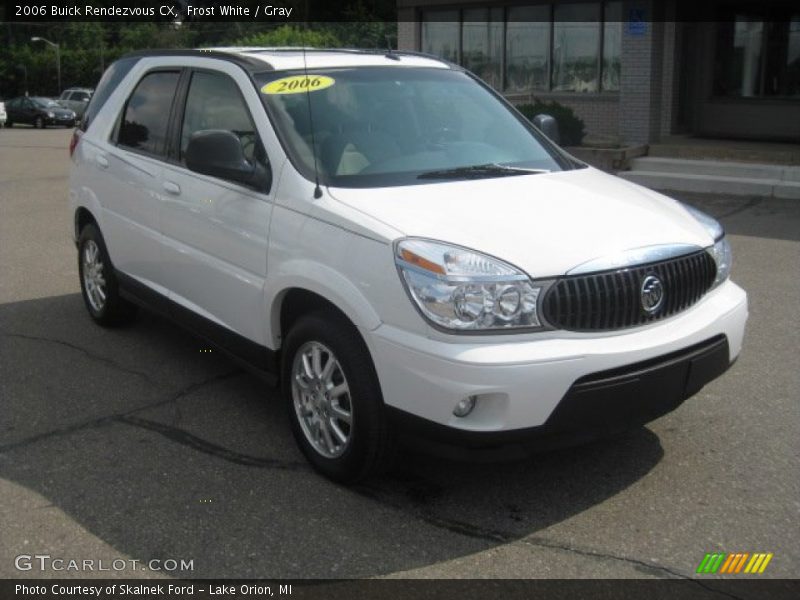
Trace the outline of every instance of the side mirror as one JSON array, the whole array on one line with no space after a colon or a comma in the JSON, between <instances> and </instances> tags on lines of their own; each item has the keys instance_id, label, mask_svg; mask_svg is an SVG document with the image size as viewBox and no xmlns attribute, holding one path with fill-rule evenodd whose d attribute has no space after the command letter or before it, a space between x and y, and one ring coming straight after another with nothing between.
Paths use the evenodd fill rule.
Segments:
<instances>
[{"instance_id":1,"label":"side mirror","mask_svg":"<svg viewBox=\"0 0 800 600\"><path fill-rule=\"evenodd\" d=\"M557 120L553 117L546 114L537 114L533 120L533 125L539 129L543 133L552 141L559 145L560 142L560 135Z\"/></svg>"},{"instance_id":2,"label":"side mirror","mask_svg":"<svg viewBox=\"0 0 800 600\"><path fill-rule=\"evenodd\" d=\"M192 171L235 182L266 192L271 184L271 168L249 162L245 157L241 141L232 131L222 130L201 130L196 132L191 137L185 155L186 165Z\"/></svg>"}]
</instances>

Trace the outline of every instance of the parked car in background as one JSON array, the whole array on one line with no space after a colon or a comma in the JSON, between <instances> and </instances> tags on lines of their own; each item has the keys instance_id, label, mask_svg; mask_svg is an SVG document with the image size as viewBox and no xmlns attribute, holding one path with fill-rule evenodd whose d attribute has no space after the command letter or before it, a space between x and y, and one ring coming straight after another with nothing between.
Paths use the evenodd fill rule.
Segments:
<instances>
[{"instance_id":1,"label":"parked car in background","mask_svg":"<svg viewBox=\"0 0 800 600\"><path fill-rule=\"evenodd\" d=\"M6 123L7 119L7 115L4 102L0 102L0 127L4 127Z\"/></svg>"},{"instance_id":2,"label":"parked car in background","mask_svg":"<svg viewBox=\"0 0 800 600\"><path fill-rule=\"evenodd\" d=\"M59 125L73 128L76 122L76 115L74 111L63 107L54 100L46 97L17 97L6 103L7 119L7 126L11 127L16 123L23 123L30 124L37 128L43 128L49 125Z\"/></svg>"},{"instance_id":3,"label":"parked car in background","mask_svg":"<svg viewBox=\"0 0 800 600\"><path fill-rule=\"evenodd\" d=\"M79 120L83 115L94 91L92 88L69 88L64 90L58 100L58 103L64 107L74 111Z\"/></svg>"}]
</instances>

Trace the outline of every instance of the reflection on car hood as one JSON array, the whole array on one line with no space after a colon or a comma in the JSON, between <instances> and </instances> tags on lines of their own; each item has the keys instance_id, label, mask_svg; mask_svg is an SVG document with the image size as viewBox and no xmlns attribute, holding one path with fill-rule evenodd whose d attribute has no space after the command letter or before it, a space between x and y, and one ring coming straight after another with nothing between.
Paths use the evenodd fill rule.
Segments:
<instances>
[{"instance_id":1,"label":"reflection on car hood","mask_svg":"<svg viewBox=\"0 0 800 600\"><path fill-rule=\"evenodd\" d=\"M534 277L558 276L589 260L614 255L626 250L661 244L687 244L705 247L714 243L703 227L676 201L621 179L590 168L546 174L437 183L376 189L334 188L329 191L336 199L411 236L423 237L460 245L492 255L514 264Z\"/></svg>"}]
</instances>

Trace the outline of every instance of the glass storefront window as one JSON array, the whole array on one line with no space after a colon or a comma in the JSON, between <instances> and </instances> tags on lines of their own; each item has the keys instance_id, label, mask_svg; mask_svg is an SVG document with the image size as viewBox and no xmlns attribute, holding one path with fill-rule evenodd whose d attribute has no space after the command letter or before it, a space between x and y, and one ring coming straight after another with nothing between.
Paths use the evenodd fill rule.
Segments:
<instances>
[{"instance_id":1,"label":"glass storefront window","mask_svg":"<svg viewBox=\"0 0 800 600\"><path fill-rule=\"evenodd\" d=\"M426 11L422 25L422 41L421 48L423 52L433 54L455 63L459 63L459 48L460 26L458 10L449 10L445 11Z\"/></svg>"},{"instance_id":2,"label":"glass storefront window","mask_svg":"<svg viewBox=\"0 0 800 600\"><path fill-rule=\"evenodd\" d=\"M796 98L800 97L800 12L788 16L786 20L781 22L773 21L769 23L767 39L764 90L764 94L769 96L792 97Z\"/></svg>"},{"instance_id":3,"label":"glass storefront window","mask_svg":"<svg viewBox=\"0 0 800 600\"><path fill-rule=\"evenodd\" d=\"M462 65L496 89L500 88L502 84L502 61L503 9L472 9L463 11L462 40Z\"/></svg>"},{"instance_id":4,"label":"glass storefront window","mask_svg":"<svg viewBox=\"0 0 800 600\"><path fill-rule=\"evenodd\" d=\"M733 19L718 22L717 27L713 90L715 95L720 96L748 98L763 97L800 97L800 13L780 15L773 14L766 20L753 14L736 14ZM780 20L773 20L778 17L785 17Z\"/></svg>"},{"instance_id":5,"label":"glass storefront window","mask_svg":"<svg viewBox=\"0 0 800 600\"><path fill-rule=\"evenodd\" d=\"M620 88L621 56L623 22L622 0L611 0L606 2L542 3L528 6L512 4L504 8L487 6L424 10L421 31L421 50L460 64L476 74L494 88L509 93L521 93L539 91L593 93L603 91L618 92Z\"/></svg>"},{"instance_id":6,"label":"glass storefront window","mask_svg":"<svg viewBox=\"0 0 800 600\"><path fill-rule=\"evenodd\" d=\"M720 46L717 51L717 56L723 59L718 61L715 76L715 92L720 95L730 96L751 97L758 93L760 77L760 68L762 57L764 23L760 21L754 21L748 20L739 15L734 22L721 23L718 32L718 42ZM724 46L726 52L720 52Z\"/></svg>"},{"instance_id":7,"label":"glass storefront window","mask_svg":"<svg viewBox=\"0 0 800 600\"><path fill-rule=\"evenodd\" d=\"M506 92L523 92L531 90L547 90L549 86L550 7L546 5L528 7L512 7L508 8L506 38Z\"/></svg>"},{"instance_id":8,"label":"glass storefront window","mask_svg":"<svg viewBox=\"0 0 800 600\"><path fill-rule=\"evenodd\" d=\"M599 11L599 4L570 4L554 6L552 90L562 92L598 92L598 58L600 34Z\"/></svg>"},{"instance_id":9,"label":"glass storefront window","mask_svg":"<svg viewBox=\"0 0 800 600\"><path fill-rule=\"evenodd\" d=\"M603 27L603 58L601 87L603 91L619 91L620 87L622 20L622 2L608 2L605 7Z\"/></svg>"}]
</instances>

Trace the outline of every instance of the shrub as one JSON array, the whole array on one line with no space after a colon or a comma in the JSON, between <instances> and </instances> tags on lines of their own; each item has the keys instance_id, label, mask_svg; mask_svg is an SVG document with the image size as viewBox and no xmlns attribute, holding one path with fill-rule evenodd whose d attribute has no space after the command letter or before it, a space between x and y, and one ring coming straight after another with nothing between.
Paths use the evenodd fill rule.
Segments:
<instances>
[{"instance_id":1,"label":"shrub","mask_svg":"<svg viewBox=\"0 0 800 600\"><path fill-rule=\"evenodd\" d=\"M536 99L534 103L529 103L518 105L517 108L527 118L532 121L535 116L542 113L547 114L555 118L558 124L561 141L561 145L566 146L576 146L580 145L585 135L585 126L583 120L576 115L573 109L554 101L547 102Z\"/></svg>"}]
</instances>

